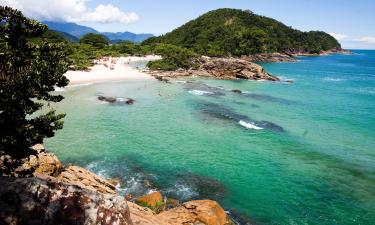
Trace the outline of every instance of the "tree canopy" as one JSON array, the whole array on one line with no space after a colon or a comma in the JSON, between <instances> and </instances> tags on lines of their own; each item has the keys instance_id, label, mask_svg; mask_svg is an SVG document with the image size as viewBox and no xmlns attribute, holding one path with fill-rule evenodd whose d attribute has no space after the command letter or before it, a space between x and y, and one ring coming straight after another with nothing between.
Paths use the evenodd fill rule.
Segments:
<instances>
[{"instance_id":1,"label":"tree canopy","mask_svg":"<svg viewBox=\"0 0 375 225\"><path fill-rule=\"evenodd\" d=\"M109 44L109 40L103 35L99 34L89 33L80 38L79 42L81 43L90 45L98 48L102 48L108 45Z\"/></svg>"},{"instance_id":2,"label":"tree canopy","mask_svg":"<svg viewBox=\"0 0 375 225\"><path fill-rule=\"evenodd\" d=\"M333 48L340 48L340 45L335 38L326 33L317 31L307 32L302 32L287 26L276 20L266 17L257 15L248 10L230 9L218 9L207 13L162 36L147 39L143 44L167 43L187 48L201 54L212 56L225 56L230 55L239 56L257 53L301 51L306 52L313 52L332 49Z\"/></svg>"},{"instance_id":3,"label":"tree canopy","mask_svg":"<svg viewBox=\"0 0 375 225\"><path fill-rule=\"evenodd\" d=\"M57 114L54 110L49 107L42 108L46 102L59 102L64 98L60 95L52 94L56 87L63 87L68 84L68 80L64 75L68 68L69 63L63 42L56 43L48 41L40 37L45 33L48 27L36 21L24 17L20 11L7 7L0 6L0 152L19 158L26 156L31 153L30 147L38 143L42 143L44 138L50 137L54 136L55 131L62 128L64 114Z\"/></svg>"}]
</instances>

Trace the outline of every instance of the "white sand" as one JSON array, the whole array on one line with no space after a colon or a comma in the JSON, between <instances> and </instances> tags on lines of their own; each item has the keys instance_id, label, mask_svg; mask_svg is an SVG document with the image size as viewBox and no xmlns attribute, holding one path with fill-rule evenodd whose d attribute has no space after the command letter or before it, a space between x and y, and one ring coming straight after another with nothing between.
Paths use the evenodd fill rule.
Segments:
<instances>
[{"instance_id":1,"label":"white sand","mask_svg":"<svg viewBox=\"0 0 375 225\"><path fill-rule=\"evenodd\" d=\"M130 66L129 63L134 62L141 61L145 61L156 60L161 58L160 56L152 55L141 57L132 56L126 57L117 57L119 58L111 57L106 57L102 59L94 61L94 66L90 67L90 71L68 71L65 75L70 81L70 85L82 84L89 83L95 83L108 81L123 80L133 80L148 79L153 78L147 74L140 71L140 70Z\"/></svg>"}]
</instances>

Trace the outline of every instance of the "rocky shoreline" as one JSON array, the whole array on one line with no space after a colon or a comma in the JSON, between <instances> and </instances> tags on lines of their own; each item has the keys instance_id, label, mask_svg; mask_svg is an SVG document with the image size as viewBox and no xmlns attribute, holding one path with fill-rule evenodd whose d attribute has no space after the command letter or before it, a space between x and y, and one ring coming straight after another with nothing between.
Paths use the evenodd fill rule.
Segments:
<instances>
[{"instance_id":1,"label":"rocky shoreline","mask_svg":"<svg viewBox=\"0 0 375 225\"><path fill-rule=\"evenodd\" d=\"M195 224L218 225L229 225L234 224L224 210L215 200L195 200L182 203L176 200L166 198L159 192L154 192L144 196L133 197L117 195L116 190L117 179L105 179L81 167L73 165L63 165L54 154L46 151L41 144L34 147L36 154L23 159L20 165L11 170L7 169L14 161L9 155L0 155L0 172L4 176L0 176L0 224L97 224L110 225L114 224L127 225L176 225Z\"/></svg>"},{"instance_id":2,"label":"rocky shoreline","mask_svg":"<svg viewBox=\"0 0 375 225\"><path fill-rule=\"evenodd\" d=\"M291 51L283 53L262 53L245 56L238 58L230 57L226 58L222 58L202 56L198 61L198 68L184 69L179 69L174 71L152 70L147 69L143 71L159 80L168 82L169 78L188 77L209 77L217 79L224 79L231 80L238 79L259 80L280 81L279 78L268 73L259 65L256 63L271 62L296 62L300 56L322 56L336 54L352 54L352 52L339 48L326 51L322 51L318 53L309 53L305 51Z\"/></svg>"},{"instance_id":3,"label":"rocky shoreline","mask_svg":"<svg viewBox=\"0 0 375 225\"><path fill-rule=\"evenodd\" d=\"M276 77L269 74L259 65L254 63L247 60L236 58L213 58L202 56L199 60L199 67L192 69L181 69L174 71L148 70L144 71L153 76L157 79L162 81L166 81L170 78L185 77L193 77L197 76L202 77L211 77L217 79L225 79L229 80L238 79L261 80L278 81L280 79Z\"/></svg>"}]
</instances>

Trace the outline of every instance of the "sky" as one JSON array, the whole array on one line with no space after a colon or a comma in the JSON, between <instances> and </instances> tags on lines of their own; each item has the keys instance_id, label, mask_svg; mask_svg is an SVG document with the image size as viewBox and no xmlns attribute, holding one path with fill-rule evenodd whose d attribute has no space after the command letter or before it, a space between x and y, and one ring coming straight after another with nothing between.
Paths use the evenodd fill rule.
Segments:
<instances>
[{"instance_id":1,"label":"sky","mask_svg":"<svg viewBox=\"0 0 375 225\"><path fill-rule=\"evenodd\" d=\"M187 0L183 1L171 0L0 0L0 5L8 5L20 10L29 17L41 20L72 22L92 27L100 31L118 32L129 31L137 33L151 33L159 35L170 31L208 11L220 8L228 8L249 9L257 14L274 18L289 26L303 31L320 30L329 33L338 39L344 48L351 49L375 49L375 0Z\"/></svg>"}]
</instances>

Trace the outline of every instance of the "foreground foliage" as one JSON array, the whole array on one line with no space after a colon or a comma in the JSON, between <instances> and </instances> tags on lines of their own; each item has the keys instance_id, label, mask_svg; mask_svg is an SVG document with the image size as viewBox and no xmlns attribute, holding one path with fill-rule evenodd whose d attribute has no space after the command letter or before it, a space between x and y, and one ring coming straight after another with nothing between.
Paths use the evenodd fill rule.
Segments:
<instances>
[{"instance_id":1,"label":"foreground foliage","mask_svg":"<svg viewBox=\"0 0 375 225\"><path fill-rule=\"evenodd\" d=\"M30 147L38 143L42 143L44 138L54 136L55 131L62 128L63 124L62 119L65 115L56 113L53 109L49 109L45 114L38 110L42 109L44 102L59 102L64 98L60 95L53 95L54 87L63 87L67 85L68 81L64 75L68 68L68 58L65 50L66 46L61 42L57 43L47 42L42 36L48 28L46 26L36 21L25 18L20 11L12 9L8 7L0 7L0 152L11 155L16 158L24 157L30 153Z\"/></svg>"},{"instance_id":2,"label":"foreground foliage","mask_svg":"<svg viewBox=\"0 0 375 225\"><path fill-rule=\"evenodd\" d=\"M212 56L225 56L232 55L237 56L269 52L291 52L300 51L314 53L335 48L340 48L340 45L335 38L326 33L317 31L307 32L301 32L285 25L273 19L266 17L257 15L248 10L228 9L220 9L211 11L162 36L148 39L143 44L167 43L187 48L201 54Z\"/></svg>"}]
</instances>

